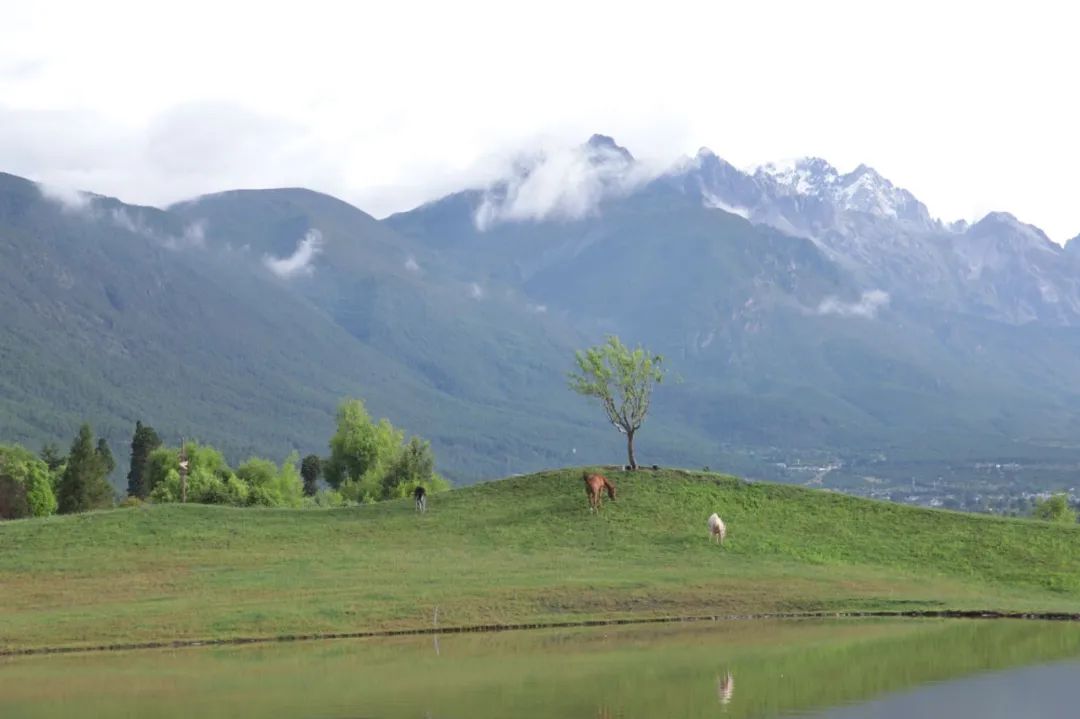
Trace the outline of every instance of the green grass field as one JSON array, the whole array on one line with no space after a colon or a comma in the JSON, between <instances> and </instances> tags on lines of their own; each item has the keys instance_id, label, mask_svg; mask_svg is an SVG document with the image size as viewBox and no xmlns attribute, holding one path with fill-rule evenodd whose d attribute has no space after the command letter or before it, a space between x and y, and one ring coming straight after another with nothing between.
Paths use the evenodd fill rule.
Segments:
<instances>
[{"instance_id":1,"label":"green grass field","mask_svg":"<svg viewBox=\"0 0 1080 719\"><path fill-rule=\"evenodd\" d=\"M867 610L986 609L1017 611L1080 611L1080 527L922 509L775 484L749 483L721 475L668 471L610 475L619 487L619 502L606 502L600 515L589 515L579 469L549 472L479 485L431 497L427 515L417 517L409 500L336 510L268 510L189 505L150 506L0 524L0 649L12 649L430 627L437 607L441 626L685 615ZM707 541L706 517L718 510L730 529L723 549Z\"/></svg>"}]
</instances>

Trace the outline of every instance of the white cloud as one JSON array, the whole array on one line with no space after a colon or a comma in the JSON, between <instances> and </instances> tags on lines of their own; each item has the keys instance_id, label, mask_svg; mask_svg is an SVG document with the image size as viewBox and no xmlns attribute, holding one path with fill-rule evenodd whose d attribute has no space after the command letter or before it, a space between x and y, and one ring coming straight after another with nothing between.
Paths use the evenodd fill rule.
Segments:
<instances>
[{"instance_id":1,"label":"white cloud","mask_svg":"<svg viewBox=\"0 0 1080 719\"><path fill-rule=\"evenodd\" d=\"M528 304L526 307L528 311L538 314L542 314L546 313L548 309L546 305L542 304Z\"/></svg>"},{"instance_id":2,"label":"white cloud","mask_svg":"<svg viewBox=\"0 0 1080 719\"><path fill-rule=\"evenodd\" d=\"M410 255L405 262L405 269L411 272L418 273L421 269L418 263L414 257Z\"/></svg>"},{"instance_id":3,"label":"white cloud","mask_svg":"<svg viewBox=\"0 0 1080 719\"><path fill-rule=\"evenodd\" d=\"M57 203L66 211L79 213L84 212L91 206L93 197L89 193L61 186L39 183L38 187L43 197Z\"/></svg>"},{"instance_id":4,"label":"white cloud","mask_svg":"<svg viewBox=\"0 0 1080 719\"><path fill-rule=\"evenodd\" d=\"M187 225L184 229L183 234L179 237L170 237L165 239L164 244L171 249L200 248L205 247L205 220L198 220Z\"/></svg>"},{"instance_id":5,"label":"white cloud","mask_svg":"<svg viewBox=\"0 0 1080 719\"><path fill-rule=\"evenodd\" d=\"M576 144L550 149L532 160L519 161L508 179L502 179L486 191L483 201L476 211L474 221L479 229L484 230L499 222L508 221L555 219L578 219L595 211L602 200L626 194L656 176L663 169L635 162L616 148L601 144Z\"/></svg>"},{"instance_id":6,"label":"white cloud","mask_svg":"<svg viewBox=\"0 0 1080 719\"><path fill-rule=\"evenodd\" d=\"M835 297L830 296L821 301L815 312L820 315L835 315L843 317L850 317L871 318L875 317L879 309L887 306L890 300L889 293L876 289L863 292L858 302L845 302Z\"/></svg>"},{"instance_id":7,"label":"white cloud","mask_svg":"<svg viewBox=\"0 0 1080 719\"><path fill-rule=\"evenodd\" d=\"M188 224L180 235L158 231L146 222L140 210L136 208L113 207L104 216L115 226L158 243L170 250L181 250L195 248L201 248L205 246L205 221L201 220ZM103 215L100 211L91 209L88 216L97 219Z\"/></svg>"},{"instance_id":8,"label":"white cloud","mask_svg":"<svg viewBox=\"0 0 1080 719\"><path fill-rule=\"evenodd\" d=\"M310 229L299 242L294 252L286 258L276 258L264 255L263 262L276 275L283 278L290 278L302 274L311 274L313 270L312 261L322 251L323 241L321 233L316 229Z\"/></svg>"},{"instance_id":9,"label":"white cloud","mask_svg":"<svg viewBox=\"0 0 1080 719\"><path fill-rule=\"evenodd\" d=\"M158 230L148 224L139 208L118 207L106 208L95 204L95 195L61 186L39 183L37 187L44 198L59 205L64 211L80 215L90 222L106 221L119 228L158 243L169 249L176 250L205 247L205 220L199 220L188 224L180 235L176 235Z\"/></svg>"},{"instance_id":10,"label":"white cloud","mask_svg":"<svg viewBox=\"0 0 1080 719\"><path fill-rule=\"evenodd\" d=\"M143 226L140 219L132 217L125 208L112 208L108 215L113 224L120 228L132 233L145 235L149 234L148 230Z\"/></svg>"},{"instance_id":11,"label":"white cloud","mask_svg":"<svg viewBox=\"0 0 1080 719\"><path fill-rule=\"evenodd\" d=\"M702 187L703 201L706 207L716 208L728 213L736 215L745 219L750 219L750 211L744 207L730 205L724 202L718 197L710 193Z\"/></svg>"},{"instance_id":12,"label":"white cloud","mask_svg":"<svg viewBox=\"0 0 1080 719\"><path fill-rule=\"evenodd\" d=\"M483 288L478 284L478 283L474 282L469 284L469 296L474 299L479 300L483 299L486 294Z\"/></svg>"}]
</instances>

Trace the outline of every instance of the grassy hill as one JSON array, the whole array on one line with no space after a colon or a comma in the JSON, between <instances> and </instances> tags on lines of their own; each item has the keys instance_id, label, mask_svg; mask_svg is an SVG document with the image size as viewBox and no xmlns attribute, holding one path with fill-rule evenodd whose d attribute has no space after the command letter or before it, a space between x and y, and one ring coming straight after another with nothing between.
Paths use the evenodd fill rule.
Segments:
<instances>
[{"instance_id":1,"label":"grassy hill","mask_svg":"<svg viewBox=\"0 0 1080 719\"><path fill-rule=\"evenodd\" d=\"M600 515L589 515L578 468L483 484L432 497L429 514L417 517L408 501L337 510L268 510L197 506L151 506L0 524L0 649L430 627L437 606L440 625L560 621L599 618L860 610L977 609L1080 612L1080 527L927 510L782 485L744 482L728 476L667 471L612 475L619 488L619 502L605 504ZM707 542L705 518L718 510L730 527L728 543L721 549Z\"/></svg>"}]
</instances>

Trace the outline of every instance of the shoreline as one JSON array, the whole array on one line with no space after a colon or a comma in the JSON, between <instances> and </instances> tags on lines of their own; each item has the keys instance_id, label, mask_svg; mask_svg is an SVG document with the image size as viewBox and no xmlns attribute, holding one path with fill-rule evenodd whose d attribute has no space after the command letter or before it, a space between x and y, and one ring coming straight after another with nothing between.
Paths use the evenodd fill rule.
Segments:
<instances>
[{"instance_id":1,"label":"shoreline","mask_svg":"<svg viewBox=\"0 0 1080 719\"><path fill-rule=\"evenodd\" d=\"M0 649L0 658L27 656L188 648L204 646L234 646L277 643L474 633L491 633L551 629L697 622L760 621L784 619L935 618L958 619L1053 621L1080 621L1080 613L1054 612L1008 612L992 610L955 610L861 611L801 612L746 614L676 616L600 619L557 622L527 622L500 624L484 624L345 632L327 632L205 639L171 640L79 646L71 645L32 647L17 649Z\"/></svg>"}]
</instances>

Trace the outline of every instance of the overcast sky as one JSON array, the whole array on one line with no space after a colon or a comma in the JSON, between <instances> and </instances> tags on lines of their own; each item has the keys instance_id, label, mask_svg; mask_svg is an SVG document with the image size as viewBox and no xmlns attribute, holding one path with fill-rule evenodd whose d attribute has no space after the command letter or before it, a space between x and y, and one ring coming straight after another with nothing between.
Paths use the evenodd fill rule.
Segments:
<instances>
[{"instance_id":1,"label":"overcast sky","mask_svg":"<svg viewBox=\"0 0 1080 719\"><path fill-rule=\"evenodd\" d=\"M203 193L239 187L304 186L332 193L380 216L492 178L516 150L584 141L593 132L609 133L638 156L660 164L706 146L738 166L806 155L823 156L844 172L863 161L925 201L935 217L973 219L990 210L1009 210L1061 242L1080 233L1080 62L1075 37L1080 17L1063 2L706 2L472 2L426 2L328 3L130 2L34 2L4 6L0 26L0 169L59 186L97 191L130 201L158 205Z\"/></svg>"}]
</instances>

